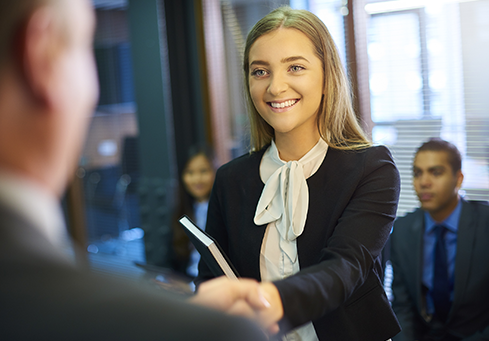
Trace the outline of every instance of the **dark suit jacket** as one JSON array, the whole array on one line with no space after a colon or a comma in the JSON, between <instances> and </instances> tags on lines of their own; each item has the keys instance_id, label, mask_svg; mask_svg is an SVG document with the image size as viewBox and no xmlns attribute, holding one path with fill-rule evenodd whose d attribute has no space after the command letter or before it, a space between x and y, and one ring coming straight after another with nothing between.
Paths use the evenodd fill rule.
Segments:
<instances>
[{"instance_id":1,"label":"dark suit jacket","mask_svg":"<svg viewBox=\"0 0 489 341\"><path fill-rule=\"evenodd\" d=\"M445 327L446 331L456 339L471 340L489 340L489 206L479 202L463 202L459 225L455 269L454 300ZM420 208L416 211L396 220L391 238L391 258L394 274L392 289L394 297L393 306L403 330L394 340L422 340L423 335L427 335L433 328L433 323L430 316L426 314L425 296L422 292L424 213Z\"/></svg>"},{"instance_id":2,"label":"dark suit jacket","mask_svg":"<svg viewBox=\"0 0 489 341\"><path fill-rule=\"evenodd\" d=\"M84 340L189 340L219 340L223 341L236 340L265 340L264 335L251 321L226 315L186 303L180 298L172 294L147 286L143 283L136 284L98 276L78 270L44 238L41 233L22 218L4 207L0 206L0 340Z\"/></svg>"},{"instance_id":3,"label":"dark suit jacket","mask_svg":"<svg viewBox=\"0 0 489 341\"><path fill-rule=\"evenodd\" d=\"M341 151L330 147L322 164L314 175L307 179L310 197L308 214L303 234L296 239L301 269L299 273L280 281L275 282L282 299L285 317L280 325L285 332L312 320L320 340L344 341L384 341L398 333L399 327L379 279L380 267L379 255L390 232L395 215L399 192L399 174L389 152L386 147L374 147L361 151ZM264 150L234 160L219 169L209 203L208 217L206 230L215 238L227 254L241 276L260 279L260 249L267 225L258 226L253 223L254 214L264 186L259 174L259 167ZM206 265L201 261L198 282L210 278L212 274Z\"/></svg>"}]
</instances>

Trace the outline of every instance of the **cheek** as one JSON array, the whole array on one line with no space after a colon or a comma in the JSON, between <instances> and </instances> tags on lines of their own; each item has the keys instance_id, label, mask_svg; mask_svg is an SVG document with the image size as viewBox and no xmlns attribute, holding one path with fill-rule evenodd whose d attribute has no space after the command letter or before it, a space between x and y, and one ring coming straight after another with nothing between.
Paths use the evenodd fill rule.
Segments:
<instances>
[{"instance_id":1,"label":"cheek","mask_svg":"<svg viewBox=\"0 0 489 341\"><path fill-rule=\"evenodd\" d=\"M74 51L66 54L59 64L60 68L58 105L60 110L66 114L66 133L71 144L77 142L85 134L95 107L98 93L98 85L95 68L91 54Z\"/></svg>"},{"instance_id":2,"label":"cheek","mask_svg":"<svg viewBox=\"0 0 489 341\"><path fill-rule=\"evenodd\" d=\"M415 191L418 192L419 192L421 188L420 184L420 181L416 180L413 180L413 186Z\"/></svg>"},{"instance_id":3,"label":"cheek","mask_svg":"<svg viewBox=\"0 0 489 341\"><path fill-rule=\"evenodd\" d=\"M79 117L87 117L91 115L96 105L99 91L97 76L95 63L91 52L81 51L73 51L73 52L68 58L70 59L65 63L66 67L65 74L65 97L70 107L70 111L76 111Z\"/></svg>"},{"instance_id":4,"label":"cheek","mask_svg":"<svg viewBox=\"0 0 489 341\"><path fill-rule=\"evenodd\" d=\"M81 54L79 63L81 67L78 76L80 80L80 84L84 85L84 89L80 89L80 90L85 98L82 99L87 106L94 107L97 103L99 92L99 87L96 68L95 61L92 52Z\"/></svg>"},{"instance_id":5,"label":"cheek","mask_svg":"<svg viewBox=\"0 0 489 341\"><path fill-rule=\"evenodd\" d=\"M250 81L250 92L251 98L256 108L260 105L263 105L263 97L265 90L265 86L261 83L263 82L258 82Z\"/></svg>"},{"instance_id":6,"label":"cheek","mask_svg":"<svg viewBox=\"0 0 489 341\"><path fill-rule=\"evenodd\" d=\"M443 184L444 188L445 193L446 191L446 196L453 196L455 192L456 194L458 191L457 185L455 181L447 181L447 182Z\"/></svg>"},{"instance_id":7,"label":"cheek","mask_svg":"<svg viewBox=\"0 0 489 341\"><path fill-rule=\"evenodd\" d=\"M214 175L210 175L206 177L205 180L206 184L210 187L212 187L212 186L214 182Z\"/></svg>"},{"instance_id":8,"label":"cheek","mask_svg":"<svg viewBox=\"0 0 489 341\"><path fill-rule=\"evenodd\" d=\"M311 105L317 107L315 108L319 108L323 94L322 92L322 88L319 83L316 83L312 82L308 84L307 88L305 88L304 93L311 94ZM317 86L309 86L313 84L317 84Z\"/></svg>"},{"instance_id":9,"label":"cheek","mask_svg":"<svg viewBox=\"0 0 489 341\"><path fill-rule=\"evenodd\" d=\"M189 187L191 183L191 176L187 175L184 175L182 178L183 186L184 184L185 188L189 188Z\"/></svg>"}]
</instances>

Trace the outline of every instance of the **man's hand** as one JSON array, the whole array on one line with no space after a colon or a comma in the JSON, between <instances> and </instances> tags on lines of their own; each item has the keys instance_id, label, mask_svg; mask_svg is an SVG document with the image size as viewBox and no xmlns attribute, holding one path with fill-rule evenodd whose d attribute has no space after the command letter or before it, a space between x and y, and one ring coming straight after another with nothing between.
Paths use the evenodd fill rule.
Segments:
<instances>
[{"instance_id":1,"label":"man's hand","mask_svg":"<svg viewBox=\"0 0 489 341\"><path fill-rule=\"evenodd\" d=\"M277 322L283 315L283 309L279 294L275 286L270 283L263 283L261 284L254 280L248 279L231 280L225 277L221 277L202 283L199 287L198 293L190 299L191 302L227 312L231 314L243 316L253 319L258 323L270 334L274 334L278 332L279 328ZM270 302L273 302L273 306Z\"/></svg>"},{"instance_id":2,"label":"man's hand","mask_svg":"<svg viewBox=\"0 0 489 341\"><path fill-rule=\"evenodd\" d=\"M283 306L280 295L277 288L273 283L269 282L263 282L259 284L265 298L269 303L269 308L258 311L258 319L263 325L267 325L269 334L271 335L275 334L279 331L278 322L282 318L284 313Z\"/></svg>"}]
</instances>

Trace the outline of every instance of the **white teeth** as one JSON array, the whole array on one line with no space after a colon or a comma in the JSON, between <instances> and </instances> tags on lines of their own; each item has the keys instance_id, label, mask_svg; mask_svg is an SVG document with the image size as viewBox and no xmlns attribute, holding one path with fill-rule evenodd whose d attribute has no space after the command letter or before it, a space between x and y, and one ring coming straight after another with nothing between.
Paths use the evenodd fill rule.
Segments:
<instances>
[{"instance_id":1,"label":"white teeth","mask_svg":"<svg viewBox=\"0 0 489 341\"><path fill-rule=\"evenodd\" d=\"M296 100L290 100L283 102L279 103L275 102L270 102L270 105L274 108L283 108L288 107L293 105L298 101Z\"/></svg>"}]
</instances>

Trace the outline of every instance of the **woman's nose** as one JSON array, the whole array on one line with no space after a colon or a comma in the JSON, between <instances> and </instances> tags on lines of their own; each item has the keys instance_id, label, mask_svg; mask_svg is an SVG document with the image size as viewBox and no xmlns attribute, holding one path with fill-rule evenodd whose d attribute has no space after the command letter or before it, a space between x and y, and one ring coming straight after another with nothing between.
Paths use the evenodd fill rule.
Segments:
<instances>
[{"instance_id":1,"label":"woman's nose","mask_svg":"<svg viewBox=\"0 0 489 341\"><path fill-rule=\"evenodd\" d=\"M285 91L288 87L285 77L284 77L280 75L272 75L270 78L270 83L267 90L271 95L276 96Z\"/></svg>"}]
</instances>

